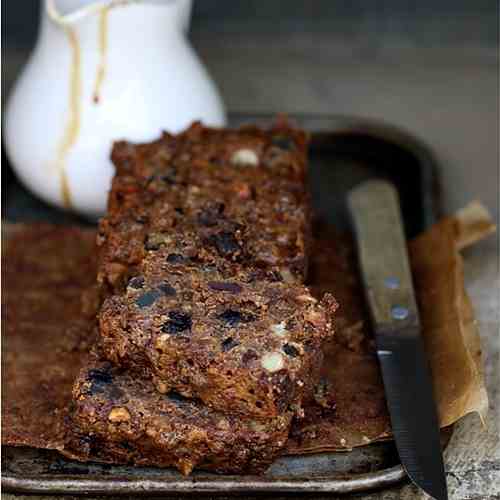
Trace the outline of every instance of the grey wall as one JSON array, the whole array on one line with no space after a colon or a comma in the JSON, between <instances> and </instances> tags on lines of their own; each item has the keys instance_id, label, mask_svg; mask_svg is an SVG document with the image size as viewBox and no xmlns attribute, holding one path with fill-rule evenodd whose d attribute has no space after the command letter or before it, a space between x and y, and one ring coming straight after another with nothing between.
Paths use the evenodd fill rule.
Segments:
<instances>
[{"instance_id":1,"label":"grey wall","mask_svg":"<svg viewBox=\"0 0 500 500\"><path fill-rule=\"evenodd\" d=\"M257 44L280 40L292 49L306 49L313 52L315 44L322 50L330 50L328 45L331 41L333 52L344 44L347 54L354 51L356 56L364 60L376 59L381 53L395 49L427 48L478 49L496 52L498 45L499 0L195 0L190 35L194 45L203 56L237 40L246 44L254 38ZM1 2L2 12L2 82L3 100L36 38L40 0L5 0Z\"/></svg>"},{"instance_id":2,"label":"grey wall","mask_svg":"<svg viewBox=\"0 0 500 500\"><path fill-rule=\"evenodd\" d=\"M346 37L370 37L378 42L394 43L401 42L410 45L425 45L461 43L465 42L489 46L494 46L497 42L497 18L498 4L497 0L315 0L275 0L265 1L261 0L241 1L224 0L215 2L206 0L195 3L194 30L216 29L227 32L279 33L320 32Z\"/></svg>"},{"instance_id":3,"label":"grey wall","mask_svg":"<svg viewBox=\"0 0 500 500\"><path fill-rule=\"evenodd\" d=\"M315 33L321 32L343 37L369 37L377 43L401 43L406 45L427 46L438 44L473 44L492 47L496 46L498 39L498 0L492 0L238 0L195 0L192 29L194 34L205 31L244 34L285 34L310 32ZM39 2L35 0L22 1L14 0L3 0L2 5L2 42L8 46L28 46L33 43L36 32Z\"/></svg>"}]
</instances>

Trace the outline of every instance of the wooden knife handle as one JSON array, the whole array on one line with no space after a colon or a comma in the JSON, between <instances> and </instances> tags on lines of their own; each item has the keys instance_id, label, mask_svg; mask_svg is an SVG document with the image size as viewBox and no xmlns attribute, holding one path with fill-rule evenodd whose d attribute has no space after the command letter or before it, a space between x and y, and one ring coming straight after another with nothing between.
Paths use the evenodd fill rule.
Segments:
<instances>
[{"instance_id":1,"label":"wooden knife handle","mask_svg":"<svg viewBox=\"0 0 500 500\"><path fill-rule=\"evenodd\" d=\"M418 311L414 291L397 191L389 182L378 180L372 180L363 183L351 191L348 196L348 204L356 236L361 273L365 288L366 295L375 331L379 333L398 332L402 327L419 326Z\"/></svg>"}]
</instances>

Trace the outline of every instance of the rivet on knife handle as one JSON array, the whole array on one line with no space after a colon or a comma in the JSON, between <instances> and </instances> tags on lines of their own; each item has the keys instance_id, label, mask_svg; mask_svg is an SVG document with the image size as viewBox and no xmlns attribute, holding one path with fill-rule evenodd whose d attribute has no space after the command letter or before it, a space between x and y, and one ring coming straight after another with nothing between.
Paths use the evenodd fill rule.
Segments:
<instances>
[{"instance_id":1,"label":"rivet on knife handle","mask_svg":"<svg viewBox=\"0 0 500 500\"><path fill-rule=\"evenodd\" d=\"M360 263L373 323L376 330L391 331L392 325L399 330L403 322L418 325L418 311L413 290L410 267L407 256L406 244L400 213L398 196L394 187L387 182L375 180L366 182L350 192L348 200L349 207L357 237Z\"/></svg>"}]
</instances>

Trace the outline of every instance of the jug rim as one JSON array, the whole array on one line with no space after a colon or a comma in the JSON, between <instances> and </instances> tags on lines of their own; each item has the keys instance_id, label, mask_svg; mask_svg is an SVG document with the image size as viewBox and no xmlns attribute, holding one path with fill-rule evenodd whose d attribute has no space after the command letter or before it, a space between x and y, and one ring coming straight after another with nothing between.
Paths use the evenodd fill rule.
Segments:
<instances>
[{"instance_id":1,"label":"jug rim","mask_svg":"<svg viewBox=\"0 0 500 500\"><path fill-rule=\"evenodd\" d=\"M101 12L105 9L109 10L116 7L120 7L128 5L139 4L161 5L165 6L176 3L177 0L119 0L96 0L78 8L71 12L65 14L61 13L56 4L56 0L45 0L45 9L48 16L53 22L59 25L67 26L75 24L88 17Z\"/></svg>"}]
</instances>

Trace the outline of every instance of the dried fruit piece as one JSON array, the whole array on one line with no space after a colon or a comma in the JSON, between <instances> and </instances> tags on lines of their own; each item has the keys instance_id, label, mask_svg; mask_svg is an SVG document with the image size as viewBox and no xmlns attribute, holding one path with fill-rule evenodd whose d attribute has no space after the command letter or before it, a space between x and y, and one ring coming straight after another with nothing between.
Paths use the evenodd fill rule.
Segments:
<instances>
[{"instance_id":1,"label":"dried fruit piece","mask_svg":"<svg viewBox=\"0 0 500 500\"><path fill-rule=\"evenodd\" d=\"M177 334L191 329L192 325L192 320L190 315L181 311L172 311L168 313L169 319L162 325L161 329L164 333Z\"/></svg>"},{"instance_id":2,"label":"dried fruit piece","mask_svg":"<svg viewBox=\"0 0 500 500\"><path fill-rule=\"evenodd\" d=\"M143 308L151 306L162 294L163 293L159 290L155 289L146 292L138 297L135 302L138 307Z\"/></svg>"},{"instance_id":3,"label":"dried fruit piece","mask_svg":"<svg viewBox=\"0 0 500 500\"><path fill-rule=\"evenodd\" d=\"M169 400L179 405L191 402L189 400L189 399L174 390L171 390L166 396Z\"/></svg>"},{"instance_id":4,"label":"dried fruit piece","mask_svg":"<svg viewBox=\"0 0 500 500\"><path fill-rule=\"evenodd\" d=\"M143 287L144 283L144 278L140 276L136 276L136 277L131 278L128 284L128 286L134 289L139 289Z\"/></svg>"},{"instance_id":5,"label":"dried fruit piece","mask_svg":"<svg viewBox=\"0 0 500 500\"><path fill-rule=\"evenodd\" d=\"M221 347L223 352L226 352L240 344L231 337L228 337L222 342Z\"/></svg>"},{"instance_id":6,"label":"dried fruit piece","mask_svg":"<svg viewBox=\"0 0 500 500\"><path fill-rule=\"evenodd\" d=\"M91 383L89 391L93 394L103 393L113 381L113 376L112 378L111 372L106 369L92 369L88 371L87 380Z\"/></svg>"},{"instance_id":7,"label":"dried fruit piece","mask_svg":"<svg viewBox=\"0 0 500 500\"><path fill-rule=\"evenodd\" d=\"M158 288L164 295L168 296L172 296L176 295L176 291L168 282L164 282L158 286Z\"/></svg>"},{"instance_id":8,"label":"dried fruit piece","mask_svg":"<svg viewBox=\"0 0 500 500\"><path fill-rule=\"evenodd\" d=\"M241 321L242 321L243 316L242 316L241 312L230 309L228 309L219 315L219 319L223 320L227 325L232 326L236 326Z\"/></svg>"},{"instance_id":9,"label":"dried fruit piece","mask_svg":"<svg viewBox=\"0 0 500 500\"><path fill-rule=\"evenodd\" d=\"M209 241L217 250L220 255L226 257L230 257L234 255L241 252L241 248L238 242L233 233L223 231L210 236Z\"/></svg>"},{"instance_id":10,"label":"dried fruit piece","mask_svg":"<svg viewBox=\"0 0 500 500\"><path fill-rule=\"evenodd\" d=\"M166 261L173 264L182 263L186 260L184 256L180 254L176 253L172 253L167 256Z\"/></svg>"},{"instance_id":11,"label":"dried fruit piece","mask_svg":"<svg viewBox=\"0 0 500 500\"><path fill-rule=\"evenodd\" d=\"M288 356L293 357L297 357L300 353L298 349L292 345L290 344L286 344L283 346L283 350Z\"/></svg>"},{"instance_id":12,"label":"dried fruit piece","mask_svg":"<svg viewBox=\"0 0 500 500\"><path fill-rule=\"evenodd\" d=\"M252 314L248 313L243 313L239 311L231 309L228 309L218 316L218 318L225 322L227 325L232 327L236 326L241 322L245 323L250 322L255 320L255 318Z\"/></svg>"},{"instance_id":13,"label":"dried fruit piece","mask_svg":"<svg viewBox=\"0 0 500 500\"><path fill-rule=\"evenodd\" d=\"M209 282L208 284L209 288L213 289L213 290L230 292L231 293L238 294L242 292L242 287L239 285L235 283L225 282Z\"/></svg>"}]
</instances>

